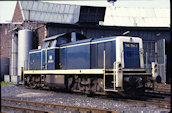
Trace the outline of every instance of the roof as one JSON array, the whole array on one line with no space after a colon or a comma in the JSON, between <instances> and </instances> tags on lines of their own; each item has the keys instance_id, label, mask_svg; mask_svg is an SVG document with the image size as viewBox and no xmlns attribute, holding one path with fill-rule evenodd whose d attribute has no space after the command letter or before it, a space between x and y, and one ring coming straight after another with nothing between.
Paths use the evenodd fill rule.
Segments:
<instances>
[{"instance_id":1,"label":"roof","mask_svg":"<svg viewBox=\"0 0 172 113\"><path fill-rule=\"evenodd\" d=\"M143 27L170 27L170 9L168 8L131 8L123 7L125 8L111 6L107 6L109 7L106 7L106 11L104 21L105 22L101 22L102 25L109 26L133 26L138 27L136 26Z\"/></svg>"},{"instance_id":2,"label":"roof","mask_svg":"<svg viewBox=\"0 0 172 113\"><path fill-rule=\"evenodd\" d=\"M87 6L74 5L66 4L61 4L44 2L36 1L19 1L20 9L21 7L22 16L24 21L30 21L37 22L50 23L71 24L75 24L75 23L84 21L85 22L91 22L98 21L99 25L108 26L119 26L138 27L170 27L170 8L136 8L108 6L106 8L105 13L100 14L99 9L93 10ZM94 12L94 10L96 11L93 16L90 12Z\"/></svg>"},{"instance_id":3,"label":"roof","mask_svg":"<svg viewBox=\"0 0 172 113\"><path fill-rule=\"evenodd\" d=\"M77 22L79 19L80 7L81 6L77 5L59 4L43 2L33 1L19 1L20 7L22 12L23 20L26 21L30 20L28 21L42 22L46 22L63 23L68 23L72 24Z\"/></svg>"}]
</instances>

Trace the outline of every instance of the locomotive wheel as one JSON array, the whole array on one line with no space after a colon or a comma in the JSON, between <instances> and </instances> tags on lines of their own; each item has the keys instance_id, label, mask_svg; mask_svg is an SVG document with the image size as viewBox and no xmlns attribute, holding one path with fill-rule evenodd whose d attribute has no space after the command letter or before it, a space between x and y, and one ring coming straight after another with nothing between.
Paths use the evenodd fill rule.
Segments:
<instances>
[{"instance_id":1,"label":"locomotive wheel","mask_svg":"<svg viewBox=\"0 0 172 113\"><path fill-rule=\"evenodd\" d=\"M27 88L31 87L30 86L30 75L26 75L24 79L24 86Z\"/></svg>"},{"instance_id":2,"label":"locomotive wheel","mask_svg":"<svg viewBox=\"0 0 172 113\"><path fill-rule=\"evenodd\" d=\"M32 76L34 75L26 75L24 81L24 86L27 88L31 88L36 89L41 88L41 76L37 75Z\"/></svg>"},{"instance_id":3,"label":"locomotive wheel","mask_svg":"<svg viewBox=\"0 0 172 113\"><path fill-rule=\"evenodd\" d=\"M80 92L84 94L88 94L93 95L93 94L98 92L102 92L104 91L103 88L104 84L103 86L103 79L101 78L95 78L97 77L93 78L94 77L90 78L92 77L83 76L77 77L79 76L70 76L69 78L68 76L67 82L68 80L67 87L68 89L74 92Z\"/></svg>"}]
</instances>

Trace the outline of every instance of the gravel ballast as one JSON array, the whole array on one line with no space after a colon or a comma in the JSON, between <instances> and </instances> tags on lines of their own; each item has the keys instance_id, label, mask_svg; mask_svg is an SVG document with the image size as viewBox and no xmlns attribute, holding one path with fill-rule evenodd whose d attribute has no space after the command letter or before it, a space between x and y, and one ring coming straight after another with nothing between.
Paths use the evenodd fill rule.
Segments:
<instances>
[{"instance_id":1,"label":"gravel ballast","mask_svg":"<svg viewBox=\"0 0 172 113\"><path fill-rule=\"evenodd\" d=\"M86 107L90 107L103 109L116 110L125 113L163 113L167 113L171 110L169 109L159 108L159 107L152 105L144 107L138 104L128 103L121 101L112 100L108 99L97 98L84 96L84 95L73 94L60 92L49 91L43 90L28 89L21 87L20 87L13 85L7 85L9 86L5 86L1 87L1 98L6 98L24 100L33 101L47 103L58 104L74 106Z\"/></svg>"}]
</instances>

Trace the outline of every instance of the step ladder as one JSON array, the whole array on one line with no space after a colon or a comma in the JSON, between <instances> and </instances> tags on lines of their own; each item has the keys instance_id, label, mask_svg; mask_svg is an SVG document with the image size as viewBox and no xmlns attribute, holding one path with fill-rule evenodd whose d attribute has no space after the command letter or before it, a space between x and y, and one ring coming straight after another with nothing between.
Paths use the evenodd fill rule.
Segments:
<instances>
[{"instance_id":1,"label":"step ladder","mask_svg":"<svg viewBox=\"0 0 172 113\"><path fill-rule=\"evenodd\" d=\"M116 83L115 84L116 76L116 71L115 73L114 69L105 69L104 72L104 91L116 91L114 92L118 91L115 89Z\"/></svg>"}]
</instances>

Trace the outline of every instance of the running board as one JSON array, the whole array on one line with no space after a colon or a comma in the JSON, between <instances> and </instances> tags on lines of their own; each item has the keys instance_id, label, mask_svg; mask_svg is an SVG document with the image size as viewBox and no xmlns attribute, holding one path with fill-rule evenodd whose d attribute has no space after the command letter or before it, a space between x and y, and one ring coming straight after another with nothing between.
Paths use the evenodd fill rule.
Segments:
<instances>
[{"instance_id":1,"label":"running board","mask_svg":"<svg viewBox=\"0 0 172 113\"><path fill-rule=\"evenodd\" d=\"M130 76L128 75L137 76L142 76L140 75L147 76L151 76L153 74L151 73L123 73L124 76Z\"/></svg>"},{"instance_id":2,"label":"running board","mask_svg":"<svg viewBox=\"0 0 172 113\"><path fill-rule=\"evenodd\" d=\"M136 72L139 71L137 72L141 71L142 73L142 71L146 72L146 69L127 69L126 68L122 69L124 72L127 71L131 71L135 72L134 71Z\"/></svg>"}]
</instances>

